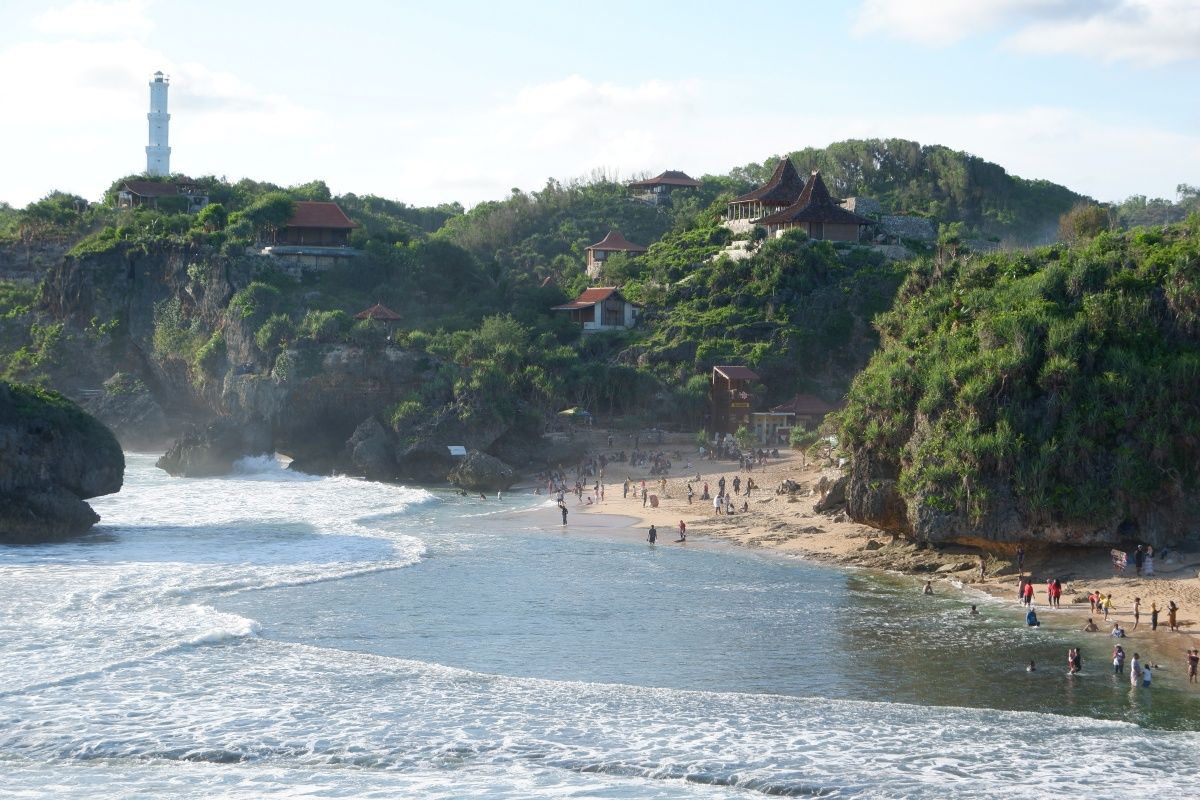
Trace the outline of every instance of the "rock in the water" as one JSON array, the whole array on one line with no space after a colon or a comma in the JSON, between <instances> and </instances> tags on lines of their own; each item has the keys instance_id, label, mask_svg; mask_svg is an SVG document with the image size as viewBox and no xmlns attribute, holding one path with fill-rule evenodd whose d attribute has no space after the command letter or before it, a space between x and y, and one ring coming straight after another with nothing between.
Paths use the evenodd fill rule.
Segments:
<instances>
[{"instance_id":1,"label":"rock in the water","mask_svg":"<svg viewBox=\"0 0 1200 800\"><path fill-rule=\"evenodd\" d=\"M470 491L500 491L508 489L516 480L516 475L513 469L495 457L478 451L470 451L447 477L455 484Z\"/></svg>"},{"instance_id":2,"label":"rock in the water","mask_svg":"<svg viewBox=\"0 0 1200 800\"><path fill-rule=\"evenodd\" d=\"M269 429L262 423L237 424L229 420L217 420L202 428L193 428L185 432L155 464L175 477L203 477L230 474L235 462L245 457L269 454L273 451Z\"/></svg>"},{"instance_id":3,"label":"rock in the water","mask_svg":"<svg viewBox=\"0 0 1200 800\"><path fill-rule=\"evenodd\" d=\"M394 435L377 419L372 417L360 424L346 444L347 459L357 473L371 480L387 480L395 476L398 466L396 461Z\"/></svg>"},{"instance_id":4,"label":"rock in the water","mask_svg":"<svg viewBox=\"0 0 1200 800\"><path fill-rule=\"evenodd\" d=\"M151 450L160 447L171 439L171 429L163 410L144 383L128 373L117 373L104 382L104 392L83 402L85 409L110 428L123 447L136 451Z\"/></svg>"},{"instance_id":5,"label":"rock in the water","mask_svg":"<svg viewBox=\"0 0 1200 800\"><path fill-rule=\"evenodd\" d=\"M119 491L123 482L124 458L115 437L103 424L57 393L0 381L0 542L37 542L84 534L99 518L84 499Z\"/></svg>"}]
</instances>

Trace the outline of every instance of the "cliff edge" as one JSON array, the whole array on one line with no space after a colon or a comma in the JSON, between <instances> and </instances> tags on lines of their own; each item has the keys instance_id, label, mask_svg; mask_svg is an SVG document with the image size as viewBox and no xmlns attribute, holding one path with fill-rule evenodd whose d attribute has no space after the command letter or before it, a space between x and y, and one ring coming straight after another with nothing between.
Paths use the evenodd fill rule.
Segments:
<instances>
[{"instance_id":1,"label":"cliff edge","mask_svg":"<svg viewBox=\"0 0 1200 800\"><path fill-rule=\"evenodd\" d=\"M84 500L121 490L125 459L113 434L103 425L57 392L0 381L0 543L29 543L58 539L84 533L100 519Z\"/></svg>"}]
</instances>

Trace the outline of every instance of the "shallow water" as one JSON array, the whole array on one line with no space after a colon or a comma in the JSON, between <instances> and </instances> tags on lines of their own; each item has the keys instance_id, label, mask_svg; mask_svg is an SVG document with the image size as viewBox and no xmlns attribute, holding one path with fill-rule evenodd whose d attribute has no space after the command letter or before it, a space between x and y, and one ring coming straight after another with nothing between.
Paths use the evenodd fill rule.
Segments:
<instances>
[{"instance_id":1,"label":"shallow water","mask_svg":"<svg viewBox=\"0 0 1200 800\"><path fill-rule=\"evenodd\" d=\"M553 511L529 496L483 501L346 479L295 475L264 461L247 463L243 475L217 480L171 480L144 456L130 456L125 490L94 503L105 522L78 543L0 550L0 793L36 797L748 797L770 795L851 797L1044 796L1048 788L1098 797L1190 795L1200 766L1200 695L1160 672L1153 690L1132 690L1108 668L1109 639L1049 627L1027 630L1016 610L978 597L920 596L912 579L836 570L693 542L653 547L575 516L564 534ZM1074 643L1084 648L1084 675L1065 676L1065 650ZM966 617L968 602L980 602L982 618ZM1043 668L1030 676L1023 668L1031 657Z\"/></svg>"}]
</instances>

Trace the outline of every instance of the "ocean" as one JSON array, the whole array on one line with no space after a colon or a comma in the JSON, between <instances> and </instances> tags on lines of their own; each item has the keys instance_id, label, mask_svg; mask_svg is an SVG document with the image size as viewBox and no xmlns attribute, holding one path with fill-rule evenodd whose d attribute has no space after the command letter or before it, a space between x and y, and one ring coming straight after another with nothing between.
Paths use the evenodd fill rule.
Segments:
<instances>
[{"instance_id":1,"label":"ocean","mask_svg":"<svg viewBox=\"0 0 1200 800\"><path fill-rule=\"evenodd\" d=\"M104 519L91 535L68 543L0 549L0 796L30 798L461 798L1046 797L1191 797L1200 771L1200 691L1183 684L1181 665L1166 664L1150 690L1134 689L1108 666L1111 641L1042 610L1043 628L1027 629L1017 608L964 590L921 596L917 579L839 569L757 553L694 537L681 547L665 535L652 547L611 520L575 512L566 530L546 498L527 494L488 499L285 471L274 459L247 460L226 479L175 479L154 468L152 456L130 454L123 491L92 502ZM1065 675L1066 649L1083 648L1083 675Z\"/></svg>"}]
</instances>

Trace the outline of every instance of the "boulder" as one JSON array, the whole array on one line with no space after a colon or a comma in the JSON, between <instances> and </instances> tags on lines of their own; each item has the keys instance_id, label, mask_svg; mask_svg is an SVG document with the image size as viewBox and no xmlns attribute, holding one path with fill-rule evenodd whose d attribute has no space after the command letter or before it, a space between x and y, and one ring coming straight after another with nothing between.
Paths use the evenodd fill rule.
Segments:
<instances>
[{"instance_id":1,"label":"boulder","mask_svg":"<svg viewBox=\"0 0 1200 800\"><path fill-rule=\"evenodd\" d=\"M100 422L57 393L0 381L0 542L20 543L52 540L84 533L99 519L84 499L119 491L123 483L124 457L114 435Z\"/></svg>"},{"instance_id":2,"label":"boulder","mask_svg":"<svg viewBox=\"0 0 1200 800\"><path fill-rule=\"evenodd\" d=\"M848 476L842 476L830 485L827 492L821 500L814 505L814 510L820 513L828 513L844 507L847 502L847 493Z\"/></svg>"},{"instance_id":3,"label":"boulder","mask_svg":"<svg viewBox=\"0 0 1200 800\"><path fill-rule=\"evenodd\" d=\"M273 452L270 430L264 423L237 423L227 419L219 419L202 428L192 427L174 442L163 456L158 459L155 465L176 477L203 477L225 475L232 471L234 463L244 457L269 454Z\"/></svg>"},{"instance_id":4,"label":"boulder","mask_svg":"<svg viewBox=\"0 0 1200 800\"><path fill-rule=\"evenodd\" d=\"M394 435L376 417L371 417L360 424L346 444L346 459L356 473L370 480L386 480L396 475L397 467Z\"/></svg>"},{"instance_id":5,"label":"boulder","mask_svg":"<svg viewBox=\"0 0 1200 800\"><path fill-rule=\"evenodd\" d=\"M502 461L485 453L471 450L447 476L452 483L470 491L480 491L485 492L506 490L516 481L516 474L513 469Z\"/></svg>"}]
</instances>

